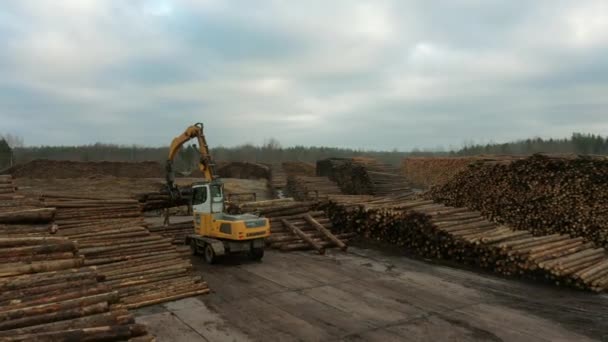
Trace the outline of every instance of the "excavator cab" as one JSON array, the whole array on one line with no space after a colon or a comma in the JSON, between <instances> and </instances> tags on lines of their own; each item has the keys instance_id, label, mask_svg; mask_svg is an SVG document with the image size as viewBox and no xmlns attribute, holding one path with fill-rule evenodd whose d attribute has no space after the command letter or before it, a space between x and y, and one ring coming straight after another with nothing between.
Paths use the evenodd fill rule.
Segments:
<instances>
[{"instance_id":1,"label":"excavator cab","mask_svg":"<svg viewBox=\"0 0 608 342\"><path fill-rule=\"evenodd\" d=\"M187 241L190 245L194 254L203 254L205 259L209 263L214 263L217 257L227 254L236 253L247 253L254 260L260 260L264 253L264 238L270 234L268 219L249 214L237 215L229 215L224 212L224 191L222 182L218 178L210 182L195 183L192 188L192 206L194 218L194 234L187 237Z\"/></svg>"},{"instance_id":2,"label":"excavator cab","mask_svg":"<svg viewBox=\"0 0 608 342\"><path fill-rule=\"evenodd\" d=\"M223 213L224 209L224 195L223 184L214 181L209 183L198 183L193 185L192 190L192 203L193 211L196 212L209 214L218 213Z\"/></svg>"}]
</instances>

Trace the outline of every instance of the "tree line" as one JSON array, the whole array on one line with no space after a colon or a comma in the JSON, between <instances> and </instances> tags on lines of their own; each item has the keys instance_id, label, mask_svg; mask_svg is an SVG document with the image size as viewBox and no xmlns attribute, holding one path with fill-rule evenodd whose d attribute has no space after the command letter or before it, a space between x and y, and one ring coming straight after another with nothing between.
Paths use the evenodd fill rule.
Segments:
<instances>
[{"instance_id":1,"label":"tree line","mask_svg":"<svg viewBox=\"0 0 608 342\"><path fill-rule=\"evenodd\" d=\"M570 138L556 139L549 139L535 138L500 144L481 144L466 146L459 150L451 153L452 155L466 156L483 154L506 155L528 155L538 153L563 154L600 155L608 155L608 138L593 134L573 133Z\"/></svg>"},{"instance_id":2,"label":"tree line","mask_svg":"<svg viewBox=\"0 0 608 342\"><path fill-rule=\"evenodd\" d=\"M314 162L321 159L332 157L345 158L357 156L367 156L389 164L399 165L404 157L411 156L466 156L483 154L516 155L528 155L536 153L554 153L599 154L608 155L608 138L592 134L573 133L571 137L560 139L549 139L535 138L500 144L471 144L454 151L412 151L408 152L390 151L374 151L344 148L299 146L289 147L282 147L278 141L272 139L260 146L248 144L232 147L220 147L212 148L211 152L214 159L221 162L242 161L269 163L292 161ZM43 146L27 147L17 138L12 136L10 141L0 137L0 170L14 163L23 163L37 159L84 161L122 161L127 162L152 161L165 162L168 152L168 147L153 147L116 145L99 143L81 146ZM196 145L187 145L179 153L175 162L177 167L183 170L191 169L199 159Z\"/></svg>"},{"instance_id":3,"label":"tree line","mask_svg":"<svg viewBox=\"0 0 608 342\"><path fill-rule=\"evenodd\" d=\"M269 143L259 146L249 144L233 147L217 147L211 149L211 155L216 162L244 161L266 163L275 163L287 161L300 161L313 163L320 159L332 157L340 157L367 156L375 158L383 162L398 165L406 154L401 152L393 151L370 151L342 148L297 146L284 148L275 143ZM14 158L17 163L24 163L38 159L85 161L121 161L125 162L156 161L162 163L166 161L168 153L168 147L123 146L97 143L97 144L78 146L52 146L18 147L14 149ZM191 170L197 163L199 154L197 145L186 145L179 152L174 163L179 170Z\"/></svg>"}]
</instances>

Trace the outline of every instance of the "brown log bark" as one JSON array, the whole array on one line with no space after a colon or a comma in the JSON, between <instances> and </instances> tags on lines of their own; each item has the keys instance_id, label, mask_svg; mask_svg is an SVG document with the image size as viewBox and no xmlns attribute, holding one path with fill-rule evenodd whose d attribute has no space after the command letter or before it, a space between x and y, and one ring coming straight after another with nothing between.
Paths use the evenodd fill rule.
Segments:
<instances>
[{"instance_id":1,"label":"brown log bark","mask_svg":"<svg viewBox=\"0 0 608 342\"><path fill-rule=\"evenodd\" d=\"M323 234L331 241L342 250L345 251L348 249L347 245L345 244L333 234L320 223L311 216L311 215L308 214L304 216L304 219L320 232Z\"/></svg>"},{"instance_id":2,"label":"brown log bark","mask_svg":"<svg viewBox=\"0 0 608 342\"><path fill-rule=\"evenodd\" d=\"M287 221L288 220L283 219L280 221L287 227L292 230L293 233L298 236L305 241L312 247L317 250L320 254L324 254L325 253L325 249L313 240L307 235L298 228Z\"/></svg>"},{"instance_id":3,"label":"brown log bark","mask_svg":"<svg viewBox=\"0 0 608 342\"><path fill-rule=\"evenodd\" d=\"M54 218L55 209L51 208L43 208L41 209L33 209L17 211L5 212L0 212L0 223L40 223L49 222Z\"/></svg>"}]
</instances>

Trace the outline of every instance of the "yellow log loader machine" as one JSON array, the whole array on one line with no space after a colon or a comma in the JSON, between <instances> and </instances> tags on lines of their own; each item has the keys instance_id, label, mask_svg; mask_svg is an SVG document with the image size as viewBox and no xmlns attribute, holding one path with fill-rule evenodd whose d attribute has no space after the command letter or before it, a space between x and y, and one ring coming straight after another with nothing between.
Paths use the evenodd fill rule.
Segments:
<instances>
[{"instance_id":1,"label":"yellow log loader machine","mask_svg":"<svg viewBox=\"0 0 608 342\"><path fill-rule=\"evenodd\" d=\"M202 254L207 263L212 264L216 262L219 257L229 254L248 254L252 260L261 260L264 254L265 238L270 235L270 227L269 220L252 214L230 215L224 212L225 208L224 186L220 178L214 174L215 169L203 131L203 123L197 123L186 129L184 133L173 139L166 164L166 178L168 191L173 200L178 202L188 195L192 207L194 224L194 233L186 237L186 243L190 245L193 254L197 255ZM200 154L198 166L203 176L202 181L193 184L191 189L184 191L179 189L175 182L175 174L173 164L174 159L180 149L185 143L194 138L198 139L198 147Z\"/></svg>"}]
</instances>

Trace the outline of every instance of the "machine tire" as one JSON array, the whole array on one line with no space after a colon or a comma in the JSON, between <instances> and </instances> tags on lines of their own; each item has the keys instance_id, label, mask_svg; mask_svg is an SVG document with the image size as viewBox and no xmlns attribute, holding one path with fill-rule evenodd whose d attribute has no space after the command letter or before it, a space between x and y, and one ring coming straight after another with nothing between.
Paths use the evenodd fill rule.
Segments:
<instances>
[{"instance_id":1,"label":"machine tire","mask_svg":"<svg viewBox=\"0 0 608 342\"><path fill-rule=\"evenodd\" d=\"M251 260L258 261L262 259L264 255L264 248L252 248L249 253L249 256Z\"/></svg>"},{"instance_id":2,"label":"machine tire","mask_svg":"<svg viewBox=\"0 0 608 342\"><path fill-rule=\"evenodd\" d=\"M216 263L217 259L217 258L213 249L211 245L210 244L206 244L204 250L204 258L207 264L212 264Z\"/></svg>"},{"instance_id":3,"label":"machine tire","mask_svg":"<svg viewBox=\"0 0 608 342\"><path fill-rule=\"evenodd\" d=\"M190 239L190 245L191 253L194 257L195 256L200 254L198 250L197 244L195 239Z\"/></svg>"}]
</instances>

